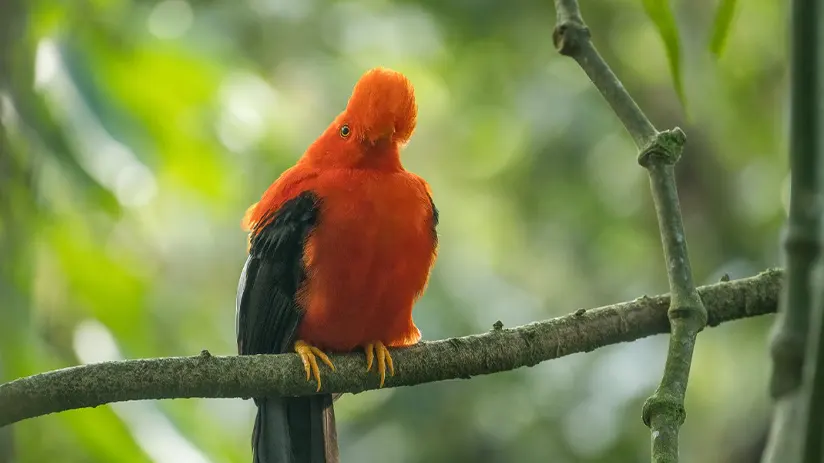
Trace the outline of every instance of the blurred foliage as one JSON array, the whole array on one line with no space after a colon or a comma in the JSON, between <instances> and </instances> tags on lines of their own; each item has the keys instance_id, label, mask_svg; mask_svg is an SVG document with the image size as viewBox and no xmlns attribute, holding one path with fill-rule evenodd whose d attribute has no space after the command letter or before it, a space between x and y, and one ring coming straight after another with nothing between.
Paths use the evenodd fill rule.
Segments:
<instances>
[{"instance_id":1,"label":"blurred foliage","mask_svg":"<svg viewBox=\"0 0 824 463\"><path fill-rule=\"evenodd\" d=\"M682 63L680 42L677 24L669 0L643 0L642 3L647 14L657 29L660 36L664 43L674 87L677 94L683 105L686 107L682 71L681 72Z\"/></svg>"},{"instance_id":2,"label":"blurred foliage","mask_svg":"<svg viewBox=\"0 0 824 463\"><path fill-rule=\"evenodd\" d=\"M632 141L574 61L558 56L550 44L554 13L550 2L395 0L336 2L324 0L149 0L4 0L0 2L0 85L3 89L0 157L0 364L4 380L79 363L111 359L195 354L205 347L217 354L234 354L234 298L246 242L239 225L243 212L343 108L354 81L367 69L380 64L405 72L416 86L420 109L418 130L404 153L406 167L430 180L441 215L441 253L428 291L416 309L414 318L428 340L488 330L497 319L510 326L667 290L655 217L644 172L636 163ZM671 78L665 46L639 0L583 4L596 45L658 128L680 125L690 137L677 174L696 281L706 285L726 273L737 279L778 264L777 234L786 212L785 108L785 3L759 0L738 4L726 30L725 54L715 57L708 43L719 2L673 1L690 122L685 120ZM336 403L342 456L344 462L632 462L648 460L649 435L640 418L641 403L656 385L664 364L666 337L658 336L503 374L346 396ZM249 462L253 405L243 400L178 400L121 404L36 418L13 426L15 446L0 449L18 462ZM688 418L681 432L684 462L753 461L732 458L761 436L766 419L767 317L706 330L699 338L687 400Z\"/></svg>"},{"instance_id":3,"label":"blurred foliage","mask_svg":"<svg viewBox=\"0 0 824 463\"><path fill-rule=\"evenodd\" d=\"M735 13L737 0L720 0L713 25L710 41L710 51L717 56L722 53L726 42Z\"/></svg>"}]
</instances>

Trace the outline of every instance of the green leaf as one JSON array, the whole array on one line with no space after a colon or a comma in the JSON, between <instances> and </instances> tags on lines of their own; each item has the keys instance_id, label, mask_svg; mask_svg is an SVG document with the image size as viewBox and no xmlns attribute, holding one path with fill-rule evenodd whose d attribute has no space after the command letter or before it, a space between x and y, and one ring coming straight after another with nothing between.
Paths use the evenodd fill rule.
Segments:
<instances>
[{"instance_id":1,"label":"green leaf","mask_svg":"<svg viewBox=\"0 0 824 463\"><path fill-rule=\"evenodd\" d=\"M725 45L728 37L731 23L735 12L736 4L736 0L720 0L716 13L712 31L712 35L710 41L710 51L716 58L720 56L723 51Z\"/></svg>"},{"instance_id":2,"label":"green leaf","mask_svg":"<svg viewBox=\"0 0 824 463\"><path fill-rule=\"evenodd\" d=\"M30 141L34 141L46 148L46 153L61 164L68 176L77 183L86 198L100 206L101 210L113 216L119 215L121 211L120 205L113 193L91 176L79 161L79 156L69 139L68 131L55 116L43 94L32 89L30 83L34 80L35 58L35 49L33 43L21 42L14 57L14 72L4 76L9 87L14 106L26 128L24 132Z\"/></svg>"},{"instance_id":3,"label":"green leaf","mask_svg":"<svg viewBox=\"0 0 824 463\"><path fill-rule=\"evenodd\" d=\"M664 43L675 90L683 107L686 109L686 103L683 86L683 81L681 73L681 56L679 39L676 21L668 0L643 0L642 3L647 14L653 22Z\"/></svg>"}]
</instances>

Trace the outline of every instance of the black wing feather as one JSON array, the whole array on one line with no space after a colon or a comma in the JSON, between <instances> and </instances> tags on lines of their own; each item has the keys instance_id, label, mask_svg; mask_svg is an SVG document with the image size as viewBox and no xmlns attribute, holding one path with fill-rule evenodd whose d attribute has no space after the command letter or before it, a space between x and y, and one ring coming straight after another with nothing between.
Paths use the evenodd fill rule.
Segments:
<instances>
[{"instance_id":1,"label":"black wing feather","mask_svg":"<svg viewBox=\"0 0 824 463\"><path fill-rule=\"evenodd\" d=\"M306 239L316 223L318 212L318 198L311 192L305 192L283 204L271 217L265 218L269 223L256 233L252 240L249 255L240 278L236 321L238 349L240 354L282 353L291 351L297 329L302 317L302 309L298 306L295 296L305 277L303 262L303 250Z\"/></svg>"},{"instance_id":2,"label":"black wing feather","mask_svg":"<svg viewBox=\"0 0 824 463\"><path fill-rule=\"evenodd\" d=\"M439 223L439 212L431 196L429 196L430 203L432 211L432 232L434 236L436 244L438 239L437 234L437 227Z\"/></svg>"},{"instance_id":3,"label":"black wing feather","mask_svg":"<svg viewBox=\"0 0 824 463\"><path fill-rule=\"evenodd\" d=\"M303 313L296 300L296 295L306 276L303 261L305 241L318 221L319 199L311 192L305 192L283 204L272 216L264 218L265 225L254 234L247 259L240 277L236 307L236 333L239 353L243 355L292 352ZM306 397L289 398L281 397L255 398L258 410L252 437L254 463L337 463L338 454L331 394Z\"/></svg>"}]
</instances>

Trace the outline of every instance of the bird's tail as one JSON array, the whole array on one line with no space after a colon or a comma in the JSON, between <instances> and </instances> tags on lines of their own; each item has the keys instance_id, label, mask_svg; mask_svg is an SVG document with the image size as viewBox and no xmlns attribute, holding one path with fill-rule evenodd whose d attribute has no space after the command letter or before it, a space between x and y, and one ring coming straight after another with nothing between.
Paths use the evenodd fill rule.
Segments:
<instances>
[{"instance_id":1,"label":"bird's tail","mask_svg":"<svg viewBox=\"0 0 824 463\"><path fill-rule=\"evenodd\" d=\"M255 400L258 407L252 438L253 463L339 463L332 395L316 395L305 397L273 397Z\"/></svg>"}]
</instances>

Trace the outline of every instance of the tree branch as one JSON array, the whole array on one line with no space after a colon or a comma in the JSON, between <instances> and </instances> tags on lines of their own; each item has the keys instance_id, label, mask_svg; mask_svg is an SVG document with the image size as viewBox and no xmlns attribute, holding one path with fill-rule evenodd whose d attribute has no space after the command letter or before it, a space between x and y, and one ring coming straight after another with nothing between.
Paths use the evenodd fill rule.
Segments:
<instances>
[{"instance_id":1,"label":"tree branch","mask_svg":"<svg viewBox=\"0 0 824 463\"><path fill-rule=\"evenodd\" d=\"M815 331L810 340L809 329L819 320L820 314L810 314L815 300L811 283L815 279L813 270L821 251L821 187L819 178L822 159L819 133L822 119L820 114L822 65L817 46L821 37L817 29L822 19L820 3L813 0L795 0L791 2L790 95L790 145L789 149L791 182L790 209L783 236L783 248L787 272L787 283L782 294L779 314L774 323L771 335L771 354L773 362L770 391L775 403L771 432L762 462L779 463L797 461L821 461L822 409L822 365L815 367L821 340ZM801 387L805 374L818 385L807 384L806 391ZM807 373L803 374L805 359L805 348L808 362ZM805 401L805 396L813 401Z\"/></svg>"},{"instance_id":2,"label":"tree branch","mask_svg":"<svg viewBox=\"0 0 824 463\"><path fill-rule=\"evenodd\" d=\"M584 71L609 104L634 140L637 146L644 147L655 138L657 131L625 89L620 81L600 55L590 40L590 31L583 21L578 5L577 0L555 0L557 19L556 26L553 33L553 41L559 53L574 59Z\"/></svg>"},{"instance_id":3,"label":"tree branch","mask_svg":"<svg viewBox=\"0 0 824 463\"><path fill-rule=\"evenodd\" d=\"M305 380L300 360L293 354L236 356L213 356L205 350L200 356L116 361L67 368L31 376L0 385L0 427L22 420L51 413L121 401L202 397L216 398L269 396L276 395L295 396L316 394L315 386ZM387 378L385 387L396 387L501 372L580 352L587 352L605 346L667 332L669 327L665 311L670 301L668 296L644 297L632 301L589 310L581 309L572 314L511 329L503 329L499 323L488 333L423 343L407 348L392 350L397 375ZM714 326L727 321L775 312L783 274L782 270L768 270L754 277L704 286L698 291L709 308L709 325ZM344 392L356 393L378 388L378 376L365 372L363 354L332 355L337 372L324 371L323 393Z\"/></svg>"},{"instance_id":4,"label":"tree branch","mask_svg":"<svg viewBox=\"0 0 824 463\"><path fill-rule=\"evenodd\" d=\"M590 33L580 14L576 0L556 0L557 23L552 37L559 53L575 59L610 105L634 140L640 151L638 162L648 170L653 198L657 215L672 298L668 313L672 332L664 373L659 387L644 404L643 419L652 432L652 459L656 462L678 462L678 431L685 418L684 401L696 336L707 323L707 312L697 292L693 281L675 179L674 166L680 156L687 138L680 128L658 132L631 97L591 42Z\"/></svg>"}]
</instances>

